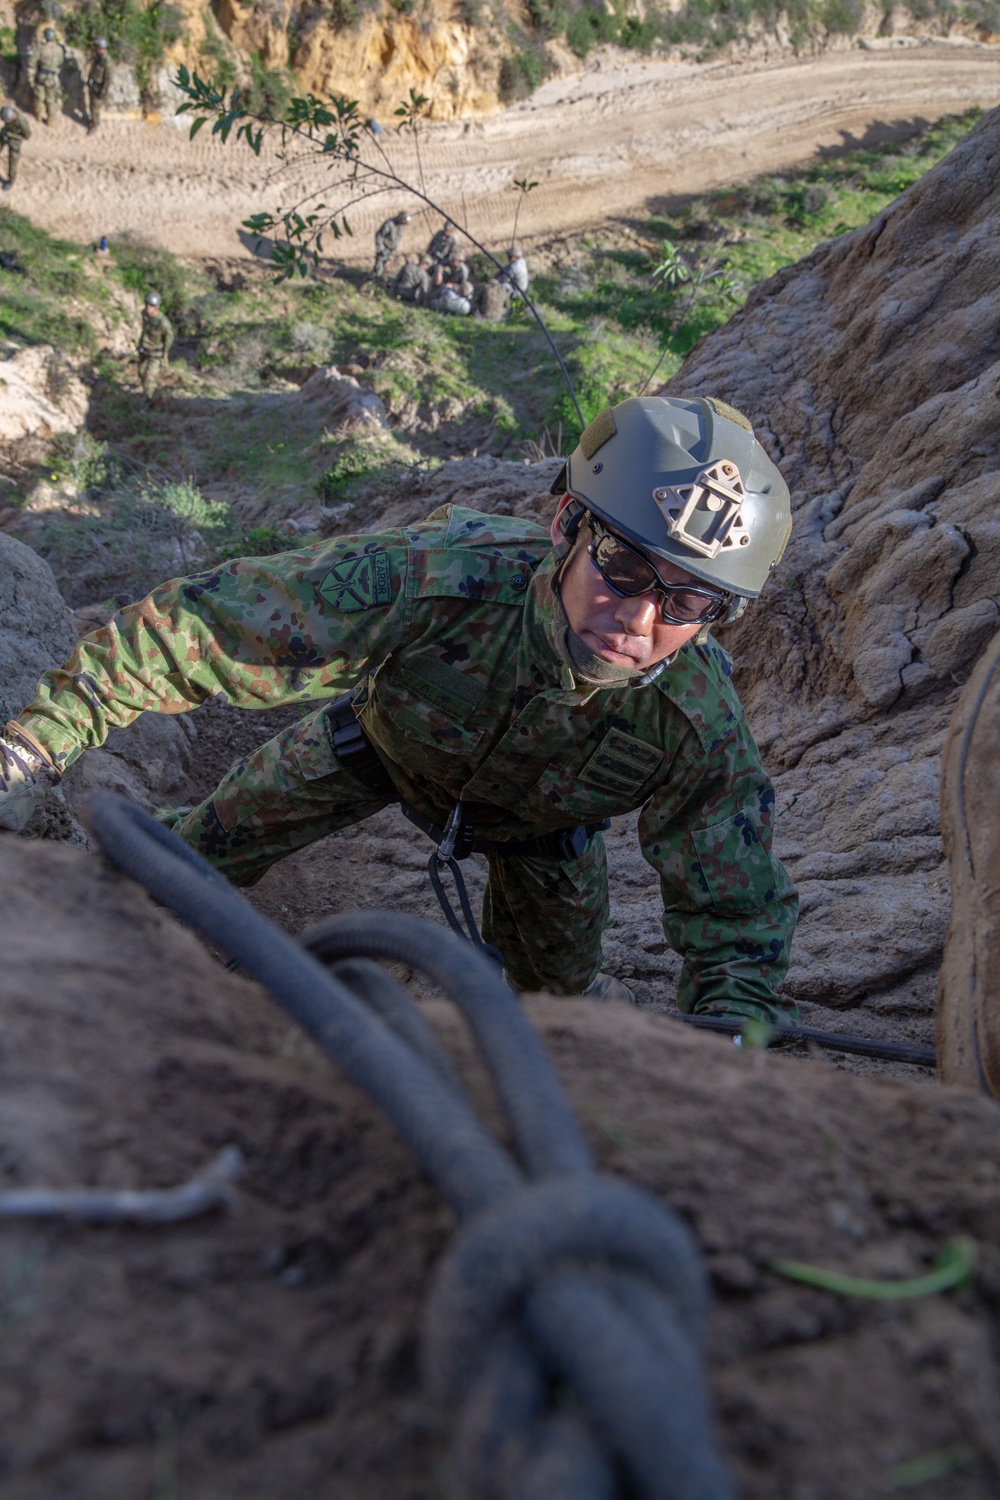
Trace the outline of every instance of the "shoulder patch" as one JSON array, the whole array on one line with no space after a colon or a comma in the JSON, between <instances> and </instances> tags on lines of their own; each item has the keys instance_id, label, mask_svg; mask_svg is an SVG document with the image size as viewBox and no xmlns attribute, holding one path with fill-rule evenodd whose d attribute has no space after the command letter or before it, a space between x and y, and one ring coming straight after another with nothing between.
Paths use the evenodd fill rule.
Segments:
<instances>
[{"instance_id":1,"label":"shoulder patch","mask_svg":"<svg viewBox=\"0 0 1000 1500\"><path fill-rule=\"evenodd\" d=\"M686 643L669 667L655 680L654 686L683 713L697 733L705 753L709 754L732 733L744 716L743 709L731 681L732 661L728 654L712 639L700 646L693 640Z\"/></svg>"},{"instance_id":2,"label":"shoulder patch","mask_svg":"<svg viewBox=\"0 0 1000 1500\"><path fill-rule=\"evenodd\" d=\"M376 548L352 558L340 559L326 574L316 586L320 599L337 611L354 611L391 604L393 597L390 559L386 548Z\"/></svg>"}]
</instances>

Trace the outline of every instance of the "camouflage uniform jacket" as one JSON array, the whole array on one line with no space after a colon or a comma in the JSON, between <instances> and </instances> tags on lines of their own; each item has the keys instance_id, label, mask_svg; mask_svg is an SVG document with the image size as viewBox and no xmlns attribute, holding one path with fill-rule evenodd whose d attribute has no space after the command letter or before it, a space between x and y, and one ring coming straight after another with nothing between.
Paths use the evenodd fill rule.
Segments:
<instances>
[{"instance_id":1,"label":"camouflage uniform jacket","mask_svg":"<svg viewBox=\"0 0 1000 1500\"><path fill-rule=\"evenodd\" d=\"M428 248L428 253L437 264L445 264L452 261L459 246L459 240L457 234L447 227L442 227L433 236Z\"/></svg>"},{"instance_id":2,"label":"camouflage uniform jacket","mask_svg":"<svg viewBox=\"0 0 1000 1500\"><path fill-rule=\"evenodd\" d=\"M392 289L394 294L403 300L420 303L426 300L430 290L430 277L425 267L408 260L395 277Z\"/></svg>"},{"instance_id":3,"label":"camouflage uniform jacket","mask_svg":"<svg viewBox=\"0 0 1000 1500\"><path fill-rule=\"evenodd\" d=\"M166 316L161 312L151 318L143 316L138 348L139 355L146 358L157 357L165 359L174 340L174 330Z\"/></svg>"},{"instance_id":4,"label":"camouflage uniform jacket","mask_svg":"<svg viewBox=\"0 0 1000 1500\"><path fill-rule=\"evenodd\" d=\"M99 98L104 98L108 90L111 77L111 63L106 53L96 52L91 60L87 82L87 86L91 94Z\"/></svg>"},{"instance_id":5,"label":"camouflage uniform jacket","mask_svg":"<svg viewBox=\"0 0 1000 1500\"><path fill-rule=\"evenodd\" d=\"M36 83L40 75L58 77L66 60L66 52L64 46L58 41L44 42L37 55L35 77Z\"/></svg>"},{"instance_id":6,"label":"camouflage uniform jacket","mask_svg":"<svg viewBox=\"0 0 1000 1500\"><path fill-rule=\"evenodd\" d=\"M354 687L358 716L407 803L441 826L457 800L469 805L480 836L509 842L639 809L641 852L660 877L666 941L686 959L677 998L684 1009L768 1007L787 966L797 904L795 889L770 851L774 796L730 681L730 660L718 645L688 643L652 684L600 686L578 680L553 646L558 617L552 587L555 561L547 531L529 522L448 506L422 523L393 531L323 541L296 553L231 561L209 572L165 584L80 642L67 667L44 674L36 697L16 722L60 770L146 710L182 713L216 693L247 709L315 702Z\"/></svg>"},{"instance_id":7,"label":"camouflage uniform jacket","mask_svg":"<svg viewBox=\"0 0 1000 1500\"><path fill-rule=\"evenodd\" d=\"M382 223L375 233L374 239L376 250L388 256L394 253L398 248L402 239L404 226L396 222L395 218L390 218Z\"/></svg>"},{"instance_id":8,"label":"camouflage uniform jacket","mask_svg":"<svg viewBox=\"0 0 1000 1500\"><path fill-rule=\"evenodd\" d=\"M27 122L19 112L13 120L0 126L0 147L8 145L13 153L19 152L23 141L30 138L31 132Z\"/></svg>"}]
</instances>

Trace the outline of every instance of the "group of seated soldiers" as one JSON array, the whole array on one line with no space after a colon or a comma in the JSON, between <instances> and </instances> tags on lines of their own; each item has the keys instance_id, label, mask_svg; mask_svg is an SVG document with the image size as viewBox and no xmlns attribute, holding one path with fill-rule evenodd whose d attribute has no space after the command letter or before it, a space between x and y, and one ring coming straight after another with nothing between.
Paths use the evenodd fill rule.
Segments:
<instances>
[{"instance_id":1,"label":"group of seated soldiers","mask_svg":"<svg viewBox=\"0 0 1000 1500\"><path fill-rule=\"evenodd\" d=\"M500 321L508 315L513 297L528 288L528 271L521 247L514 243L507 253L507 266L479 286L474 286L464 250L451 224L446 219L433 236L426 252L417 260L408 260L387 284L390 294L399 300L446 314L464 316L472 314L490 321ZM376 233L376 274L384 274L387 257L380 254L381 240L389 238L383 233L391 226L398 231L395 237L398 246L403 225L410 220L408 215L397 215Z\"/></svg>"}]
</instances>

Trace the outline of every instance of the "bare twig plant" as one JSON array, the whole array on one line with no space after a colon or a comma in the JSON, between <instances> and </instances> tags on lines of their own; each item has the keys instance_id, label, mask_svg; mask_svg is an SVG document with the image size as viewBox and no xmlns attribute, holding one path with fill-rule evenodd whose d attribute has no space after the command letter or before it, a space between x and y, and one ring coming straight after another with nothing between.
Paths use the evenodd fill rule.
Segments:
<instances>
[{"instance_id":1,"label":"bare twig plant","mask_svg":"<svg viewBox=\"0 0 1000 1500\"><path fill-rule=\"evenodd\" d=\"M211 121L212 134L225 144L233 134L259 156L265 135L278 135L284 162L291 146L301 145L304 155L328 160L331 171L324 188L307 193L292 207L254 214L242 223L256 238L258 246L271 239L270 257L281 279L304 276L318 266L326 234L336 240L352 233L347 215L357 204L383 192L401 189L453 224L451 218L426 192L418 145L417 156L420 187L398 173L380 142L366 129L356 101L333 95L326 103L311 95L292 98L281 118L248 110L238 90L231 93L180 66L176 81L185 98L177 113L192 113L191 137ZM585 423L570 375L546 323L529 294L519 293L543 334L560 368L582 430ZM428 101L411 89L409 101L395 112L418 139L417 121ZM501 272L506 267L465 228L466 239ZM321 192L336 194L335 207L315 201Z\"/></svg>"}]
</instances>

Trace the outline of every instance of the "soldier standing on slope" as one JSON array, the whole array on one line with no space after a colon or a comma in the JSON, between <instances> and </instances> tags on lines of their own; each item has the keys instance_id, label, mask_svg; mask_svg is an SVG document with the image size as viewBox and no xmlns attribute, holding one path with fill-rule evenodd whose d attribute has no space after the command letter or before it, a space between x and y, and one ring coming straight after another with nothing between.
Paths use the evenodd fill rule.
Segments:
<instances>
[{"instance_id":1,"label":"soldier standing on slope","mask_svg":"<svg viewBox=\"0 0 1000 1500\"><path fill-rule=\"evenodd\" d=\"M5 105L0 111L0 148L6 144L8 151L8 175L3 184L3 191L9 191L13 186L16 179L22 142L30 138L30 129L25 118L12 105Z\"/></svg>"},{"instance_id":2,"label":"soldier standing on slope","mask_svg":"<svg viewBox=\"0 0 1000 1500\"><path fill-rule=\"evenodd\" d=\"M660 880L663 935L683 960L676 998L681 1010L780 1020L794 1013L779 996L796 919L797 893L771 850L775 797L731 681L732 660L710 637L711 622L736 620L765 587L792 528L789 491L743 415L713 398L628 398L594 418L552 489L558 498L550 526L450 505L407 527L325 540L284 555L239 559L164 585L82 640L65 668L44 673L34 698L0 737L0 826L23 828L38 797L84 752L145 711L185 712L217 694L246 709L300 704L305 715L237 764L205 802L161 815L180 837L238 885L252 885L280 858L394 803L442 845L446 829L459 858L479 851L490 859L482 927L517 989L631 999L627 986L601 970L601 938L610 914L603 820L637 811L641 852Z\"/></svg>"},{"instance_id":3,"label":"soldier standing on slope","mask_svg":"<svg viewBox=\"0 0 1000 1500\"><path fill-rule=\"evenodd\" d=\"M140 383L148 404L153 403L163 367L175 336L172 326L160 307L161 298L157 292L151 291L146 295L143 313L143 319L138 348L138 371Z\"/></svg>"},{"instance_id":4,"label":"soldier standing on slope","mask_svg":"<svg viewBox=\"0 0 1000 1500\"><path fill-rule=\"evenodd\" d=\"M105 38L99 36L94 43L94 53L86 82L89 120L87 133L92 133L98 128L104 101L107 97L110 88L111 74L111 65L107 53L107 43Z\"/></svg>"},{"instance_id":5,"label":"soldier standing on slope","mask_svg":"<svg viewBox=\"0 0 1000 1500\"><path fill-rule=\"evenodd\" d=\"M375 258L373 274L376 278L384 279L389 261L398 249L402 239L403 228L410 223L410 213L402 212L383 222L375 234Z\"/></svg>"},{"instance_id":6,"label":"soldier standing on slope","mask_svg":"<svg viewBox=\"0 0 1000 1500\"><path fill-rule=\"evenodd\" d=\"M43 44L38 54L35 69L34 84L35 111L37 119L46 124L51 124L52 118L60 113L64 101L60 79L61 71L66 61L66 53L64 45L57 41L55 30L51 27L46 27L43 36Z\"/></svg>"}]
</instances>

